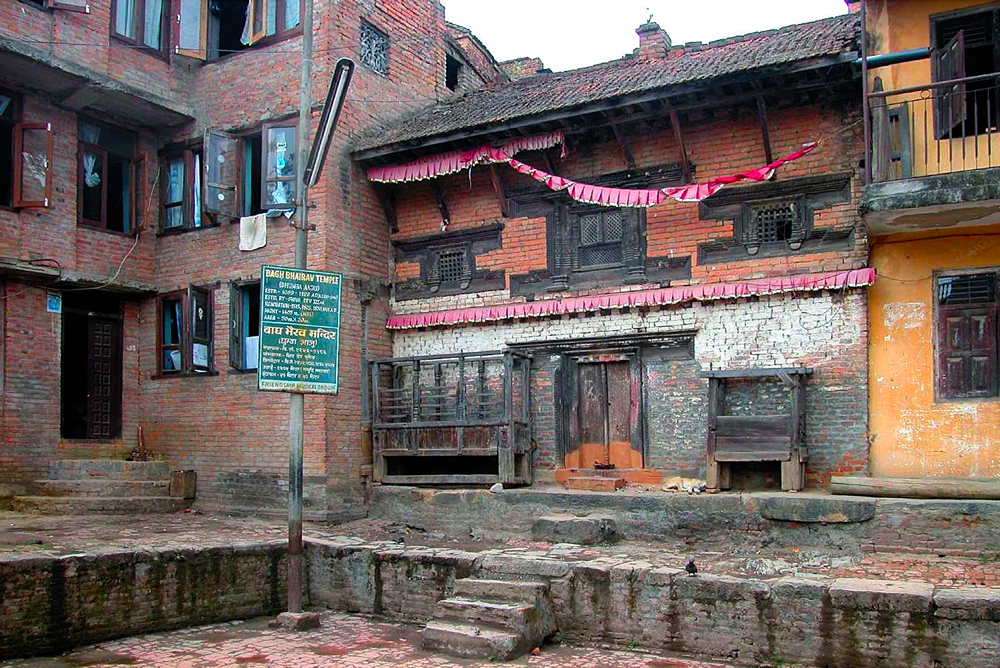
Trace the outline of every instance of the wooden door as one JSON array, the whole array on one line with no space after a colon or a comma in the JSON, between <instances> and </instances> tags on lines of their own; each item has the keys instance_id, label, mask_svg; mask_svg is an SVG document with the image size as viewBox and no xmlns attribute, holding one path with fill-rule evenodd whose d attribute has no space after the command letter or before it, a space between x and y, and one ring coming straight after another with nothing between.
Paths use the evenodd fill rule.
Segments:
<instances>
[{"instance_id":1,"label":"wooden door","mask_svg":"<svg viewBox=\"0 0 1000 668\"><path fill-rule=\"evenodd\" d=\"M118 320L104 318L90 317L88 321L87 400L87 438L109 439L117 436L120 413L121 354L120 349L121 324Z\"/></svg>"},{"instance_id":2,"label":"wooden door","mask_svg":"<svg viewBox=\"0 0 1000 668\"><path fill-rule=\"evenodd\" d=\"M611 465L615 468L642 468L642 455L634 446L632 435L633 409L634 404L629 361L624 361L579 363L577 367L575 413L575 438L565 458L565 467L570 468L593 468L597 465L604 466Z\"/></svg>"}]
</instances>

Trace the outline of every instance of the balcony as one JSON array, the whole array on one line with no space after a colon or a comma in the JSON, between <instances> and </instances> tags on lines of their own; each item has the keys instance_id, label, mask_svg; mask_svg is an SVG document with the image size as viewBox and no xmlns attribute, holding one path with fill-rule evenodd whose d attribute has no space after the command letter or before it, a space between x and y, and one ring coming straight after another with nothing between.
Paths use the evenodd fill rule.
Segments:
<instances>
[{"instance_id":1,"label":"balcony","mask_svg":"<svg viewBox=\"0 0 1000 668\"><path fill-rule=\"evenodd\" d=\"M369 367L372 397L374 476L378 482L404 484L531 484L531 429L529 391L530 357L516 352L490 352L384 359L370 362Z\"/></svg>"},{"instance_id":2,"label":"balcony","mask_svg":"<svg viewBox=\"0 0 1000 668\"><path fill-rule=\"evenodd\" d=\"M875 90L868 94L871 119L871 135L867 164L871 171L860 209L873 234L882 234L921 231L935 228L1000 223L1000 95L999 74L989 74L888 91Z\"/></svg>"}]
</instances>

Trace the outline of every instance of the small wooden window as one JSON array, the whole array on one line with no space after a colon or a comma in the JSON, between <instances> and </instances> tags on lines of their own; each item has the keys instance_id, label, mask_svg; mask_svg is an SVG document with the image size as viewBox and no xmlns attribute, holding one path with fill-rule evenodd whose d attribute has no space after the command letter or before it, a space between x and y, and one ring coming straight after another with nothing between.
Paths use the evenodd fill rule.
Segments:
<instances>
[{"instance_id":1,"label":"small wooden window","mask_svg":"<svg viewBox=\"0 0 1000 668\"><path fill-rule=\"evenodd\" d=\"M742 242L749 254L755 255L762 244L787 244L793 251L799 248L806 235L804 219L805 207L800 198L790 200L768 200L743 203Z\"/></svg>"},{"instance_id":2,"label":"small wooden window","mask_svg":"<svg viewBox=\"0 0 1000 668\"><path fill-rule=\"evenodd\" d=\"M388 35L366 21L362 20L360 28L360 55L361 63L373 71L384 76L388 75L388 54L389 44Z\"/></svg>"},{"instance_id":3,"label":"small wooden window","mask_svg":"<svg viewBox=\"0 0 1000 668\"><path fill-rule=\"evenodd\" d=\"M198 229L203 226L201 181L202 175L202 149L192 149L169 154L162 160L162 194L161 230L165 232Z\"/></svg>"},{"instance_id":4,"label":"small wooden window","mask_svg":"<svg viewBox=\"0 0 1000 668\"><path fill-rule=\"evenodd\" d=\"M258 369L260 314L260 283L258 281L245 283L232 283L230 294L230 320L231 324L230 341L230 366L244 372Z\"/></svg>"},{"instance_id":5,"label":"small wooden window","mask_svg":"<svg viewBox=\"0 0 1000 668\"><path fill-rule=\"evenodd\" d=\"M998 395L997 359L997 272L980 273L938 277L936 285L937 317L937 382L938 398L945 399L993 397Z\"/></svg>"},{"instance_id":6,"label":"small wooden window","mask_svg":"<svg viewBox=\"0 0 1000 668\"><path fill-rule=\"evenodd\" d=\"M188 373L204 373L212 370L213 348L213 294L211 289L193 286L187 289L160 295L157 299L158 336L157 341L157 368L160 375Z\"/></svg>"},{"instance_id":7,"label":"small wooden window","mask_svg":"<svg viewBox=\"0 0 1000 668\"><path fill-rule=\"evenodd\" d=\"M473 271L473 261L470 256L470 250L468 244L441 249L432 253L428 284L431 293L437 293L442 287L451 288L466 289L471 282Z\"/></svg>"},{"instance_id":8,"label":"small wooden window","mask_svg":"<svg viewBox=\"0 0 1000 668\"><path fill-rule=\"evenodd\" d=\"M133 133L117 128L89 121L81 121L79 129L78 156L78 220L80 224L112 232L134 234L137 228L138 180L137 162L135 158L136 139Z\"/></svg>"},{"instance_id":9,"label":"small wooden window","mask_svg":"<svg viewBox=\"0 0 1000 668\"><path fill-rule=\"evenodd\" d=\"M169 30L170 0L112 0L111 21L111 30L113 37L164 56L169 42Z\"/></svg>"},{"instance_id":10,"label":"small wooden window","mask_svg":"<svg viewBox=\"0 0 1000 668\"><path fill-rule=\"evenodd\" d=\"M241 212L239 183L240 169L240 154L241 142L237 137L217 130L207 130L204 139L204 165L202 170L203 184L203 195L202 200L204 211L220 217L233 218L239 216Z\"/></svg>"}]
</instances>

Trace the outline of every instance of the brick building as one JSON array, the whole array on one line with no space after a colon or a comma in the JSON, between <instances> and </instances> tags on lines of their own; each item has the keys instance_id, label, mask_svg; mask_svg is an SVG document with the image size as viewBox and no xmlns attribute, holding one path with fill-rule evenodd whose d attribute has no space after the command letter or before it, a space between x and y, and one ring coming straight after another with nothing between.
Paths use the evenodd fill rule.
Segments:
<instances>
[{"instance_id":1,"label":"brick building","mask_svg":"<svg viewBox=\"0 0 1000 668\"><path fill-rule=\"evenodd\" d=\"M787 488L803 473L816 484L833 474L867 472L867 300L867 234L857 215L862 138L856 67L860 29L857 13L708 44L675 45L656 23L639 26L639 49L624 59L562 73L505 64L514 80L480 89L364 135L354 144L354 157L376 184L390 225L394 261L390 326L393 358L372 363L375 477L389 483L589 478L580 485L615 486L615 479L656 480L660 474L709 475L709 483L724 486L733 478L786 478ZM727 186L701 202L628 202L626 191L704 183L768 163L819 140L817 149L782 167L772 179ZM610 189L567 188L564 179ZM706 442L716 449L706 464Z\"/></svg>"},{"instance_id":2,"label":"brick building","mask_svg":"<svg viewBox=\"0 0 1000 668\"><path fill-rule=\"evenodd\" d=\"M37 494L53 459L125 458L137 448L141 429L145 448L177 469L197 470L199 500L232 508L282 508L287 484L287 396L256 391L257 281L261 264L291 265L293 230L284 216L267 219L267 245L251 253L238 250L240 216L293 205L302 5L292 0L214 3L207 0L23 0L0 5L0 271L2 277L2 445L0 449L0 494ZM378 2L316 2L313 101L322 100L336 59L348 55L359 63L322 180L312 191L309 267L344 273L341 391L337 397L309 396L306 401L305 468L306 515L357 515L361 509L361 348L389 355L391 338L385 329L388 241L384 216L372 189L345 150L350 139L371 124L505 78L487 50L467 30L445 23L443 7L434 0Z\"/></svg>"}]
</instances>

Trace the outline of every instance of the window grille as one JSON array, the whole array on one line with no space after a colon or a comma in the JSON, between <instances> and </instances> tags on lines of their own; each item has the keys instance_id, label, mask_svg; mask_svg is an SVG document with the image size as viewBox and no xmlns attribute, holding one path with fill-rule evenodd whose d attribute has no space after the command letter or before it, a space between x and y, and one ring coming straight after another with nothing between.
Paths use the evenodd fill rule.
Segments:
<instances>
[{"instance_id":1,"label":"window grille","mask_svg":"<svg viewBox=\"0 0 1000 668\"><path fill-rule=\"evenodd\" d=\"M362 63L379 74L387 75L388 36L384 33L365 21L361 21L360 42L361 49L360 58Z\"/></svg>"},{"instance_id":2,"label":"window grille","mask_svg":"<svg viewBox=\"0 0 1000 668\"><path fill-rule=\"evenodd\" d=\"M794 227L799 221L799 208L794 200L778 202L756 203L750 205L749 225L747 226L745 243L753 245L791 240Z\"/></svg>"},{"instance_id":3,"label":"window grille","mask_svg":"<svg viewBox=\"0 0 1000 668\"><path fill-rule=\"evenodd\" d=\"M439 280L443 283L462 281L465 277L467 264L465 250L442 252L439 257L438 266Z\"/></svg>"},{"instance_id":4,"label":"window grille","mask_svg":"<svg viewBox=\"0 0 1000 668\"><path fill-rule=\"evenodd\" d=\"M624 234L624 215L620 209L580 215L578 219L578 259L580 267L592 267L608 265L619 265L623 263L622 241Z\"/></svg>"},{"instance_id":5,"label":"window grille","mask_svg":"<svg viewBox=\"0 0 1000 668\"><path fill-rule=\"evenodd\" d=\"M938 278L938 294L939 304L943 306L980 304L987 304L995 301L997 275L993 273L946 277Z\"/></svg>"}]
</instances>

